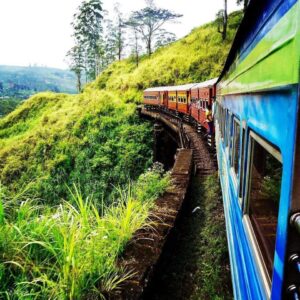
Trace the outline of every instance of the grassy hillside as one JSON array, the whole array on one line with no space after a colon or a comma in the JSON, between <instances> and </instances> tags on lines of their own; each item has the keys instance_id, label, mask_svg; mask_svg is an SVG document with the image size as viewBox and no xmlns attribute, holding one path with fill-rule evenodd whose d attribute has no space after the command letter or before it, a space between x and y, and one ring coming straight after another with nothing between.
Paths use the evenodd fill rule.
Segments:
<instances>
[{"instance_id":1,"label":"grassy hillside","mask_svg":"<svg viewBox=\"0 0 300 300\"><path fill-rule=\"evenodd\" d=\"M151 58L143 57L138 68L131 59L114 63L79 95L43 93L34 96L0 121L0 223L2 227L0 234L0 297L6 299L99 299L117 287L126 273L116 267L116 259L136 229L144 225L154 200L168 185L168 179L156 170L146 171L152 165L152 126L140 120L136 112L136 104L141 100L142 90L147 87L157 85L167 85L201 81L218 75L224 62L237 26L241 17L240 12L230 15L228 39L223 43L214 22L196 29L185 38L155 52ZM136 182L128 187L130 179Z\"/></svg>"},{"instance_id":2,"label":"grassy hillside","mask_svg":"<svg viewBox=\"0 0 300 300\"><path fill-rule=\"evenodd\" d=\"M56 203L67 194L67 186L75 183L81 186L84 195L93 195L99 199L103 196L107 197L114 185L127 183L130 178L134 179L151 163L151 146L152 142L150 125L141 122L136 114L134 105L122 104L114 93L93 91L74 96L47 93L36 95L0 121L0 177L2 184L8 188L11 193L18 193L26 185L30 184L33 195L51 203Z\"/></svg>"},{"instance_id":3,"label":"grassy hillside","mask_svg":"<svg viewBox=\"0 0 300 300\"><path fill-rule=\"evenodd\" d=\"M136 67L134 60L130 59L114 63L101 74L96 81L90 84L89 88L96 89L106 89L110 91L117 91L122 93L122 98L127 101L132 101L141 100L141 93L143 89L154 86L183 84L194 82L199 82L219 76L224 64L237 28L242 18L242 13L238 11L233 13L229 16L228 38L223 42L221 36L217 31L217 23L213 22L195 29L188 35L184 38L155 52L150 58L143 56L139 67Z\"/></svg>"}]
</instances>

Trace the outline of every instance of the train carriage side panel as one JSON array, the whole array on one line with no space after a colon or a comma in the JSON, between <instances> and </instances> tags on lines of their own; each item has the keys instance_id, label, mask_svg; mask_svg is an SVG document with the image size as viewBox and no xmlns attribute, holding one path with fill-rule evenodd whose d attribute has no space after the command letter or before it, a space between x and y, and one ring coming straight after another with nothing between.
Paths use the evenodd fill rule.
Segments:
<instances>
[{"instance_id":1,"label":"train carriage side panel","mask_svg":"<svg viewBox=\"0 0 300 300\"><path fill-rule=\"evenodd\" d=\"M284 272L290 252L290 246L287 242L289 233L292 229L289 224L290 209L294 200L292 196L295 152L299 105L299 62L300 46L299 13L300 9L299 1L293 0L282 1L278 0L252 0L237 34L223 71L219 79L217 96L218 110L216 123L217 151L225 212L234 291L235 299L288 299L286 288L291 284L289 276L284 276ZM299 276L294 278L295 288L289 295L295 299L299 296L300 280ZM273 189L266 191L267 182L273 181ZM298 253L300 250L300 243L298 243ZM276 186L276 193L272 194Z\"/></svg>"},{"instance_id":2,"label":"train carriage side panel","mask_svg":"<svg viewBox=\"0 0 300 300\"><path fill-rule=\"evenodd\" d=\"M159 92L157 91L149 91L145 90L144 93L144 99L143 103L146 105L148 105L159 106L160 104L159 96Z\"/></svg>"}]
</instances>

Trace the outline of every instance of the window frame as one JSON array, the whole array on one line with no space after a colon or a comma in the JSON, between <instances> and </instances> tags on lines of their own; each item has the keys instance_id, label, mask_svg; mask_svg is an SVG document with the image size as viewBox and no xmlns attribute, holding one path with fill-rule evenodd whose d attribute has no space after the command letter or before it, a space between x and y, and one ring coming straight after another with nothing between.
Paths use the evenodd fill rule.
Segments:
<instances>
[{"instance_id":1,"label":"window frame","mask_svg":"<svg viewBox=\"0 0 300 300\"><path fill-rule=\"evenodd\" d=\"M235 171L234 162L236 154L236 144L235 135L236 127L234 126L239 126L239 131L240 129L239 136L239 142L240 150L242 145L241 142L241 124L240 120L237 116L233 114L232 117L232 123L231 127L232 135L231 133L230 141L231 147L229 147L229 151L230 155L229 154L230 163L230 167L234 184L237 195L238 195L238 187L240 172L240 163L241 151L240 151L238 159L238 168L237 172Z\"/></svg>"},{"instance_id":2,"label":"window frame","mask_svg":"<svg viewBox=\"0 0 300 300\"><path fill-rule=\"evenodd\" d=\"M225 149L228 149L228 153L230 153L231 142L232 136L232 128L233 116L231 112L227 109L226 109L225 126L225 138L224 136L225 142ZM230 160L230 157L229 158Z\"/></svg>"},{"instance_id":3,"label":"window frame","mask_svg":"<svg viewBox=\"0 0 300 300\"><path fill-rule=\"evenodd\" d=\"M239 163L240 167L238 185L238 197L240 206L243 207L244 194L245 188L245 174L247 175L246 165L247 163L247 149L248 143L247 126L246 121L242 121L241 134L241 143L242 143L240 159Z\"/></svg>"},{"instance_id":4,"label":"window frame","mask_svg":"<svg viewBox=\"0 0 300 300\"><path fill-rule=\"evenodd\" d=\"M266 264L262 253L255 233L253 228L249 214L249 202L252 173L253 154L253 141L258 143L270 154L282 164L282 172L283 170L283 163L282 156L279 150L276 149L276 147L250 129L248 129L248 134L246 131L247 143L246 148L247 152L245 157L247 157L246 161L245 184L244 182L245 187L244 191L243 222L246 234L250 243L250 249L254 258L255 263L258 268L258 273L260 277L266 297L270 299L272 282L273 278L270 278ZM275 243L275 247L274 251L276 251L276 243L277 235L276 233ZM273 265L273 273L274 271L274 263ZM279 216L279 209L278 214Z\"/></svg>"}]
</instances>

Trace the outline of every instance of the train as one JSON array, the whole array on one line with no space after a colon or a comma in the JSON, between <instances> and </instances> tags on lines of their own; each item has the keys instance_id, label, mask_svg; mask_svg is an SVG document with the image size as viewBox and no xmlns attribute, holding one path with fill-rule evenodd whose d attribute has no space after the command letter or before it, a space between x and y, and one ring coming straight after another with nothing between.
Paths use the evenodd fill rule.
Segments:
<instances>
[{"instance_id":1,"label":"train","mask_svg":"<svg viewBox=\"0 0 300 300\"><path fill-rule=\"evenodd\" d=\"M199 126L204 134L213 136L216 149L225 216L234 296L235 299L300 299L300 132L299 101L300 41L300 0L251 0L238 30L220 77L203 82L177 86L154 87L144 90L144 104L147 109L154 109L170 113ZM211 112L213 119L213 129L208 116Z\"/></svg>"}]
</instances>

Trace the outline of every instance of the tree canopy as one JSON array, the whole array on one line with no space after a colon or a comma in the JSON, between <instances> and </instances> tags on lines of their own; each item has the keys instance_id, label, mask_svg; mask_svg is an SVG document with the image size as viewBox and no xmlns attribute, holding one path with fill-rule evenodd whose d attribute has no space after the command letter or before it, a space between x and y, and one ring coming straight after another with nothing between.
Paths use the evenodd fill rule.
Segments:
<instances>
[{"instance_id":1,"label":"tree canopy","mask_svg":"<svg viewBox=\"0 0 300 300\"><path fill-rule=\"evenodd\" d=\"M146 44L147 54L148 52L149 57L152 53L153 43L159 31L166 22L172 22L181 17L181 14L177 14L166 9L157 8L152 1L148 2L148 6L138 11L134 11L127 22L127 25L135 28L135 30L141 34L142 38Z\"/></svg>"}]
</instances>

